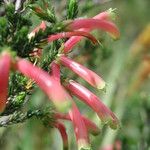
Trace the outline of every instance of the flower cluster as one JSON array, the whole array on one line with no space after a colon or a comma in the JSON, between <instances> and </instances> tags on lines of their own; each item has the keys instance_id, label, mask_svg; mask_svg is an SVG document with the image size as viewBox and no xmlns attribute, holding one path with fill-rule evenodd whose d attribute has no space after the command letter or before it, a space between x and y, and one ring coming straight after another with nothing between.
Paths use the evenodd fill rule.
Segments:
<instances>
[{"instance_id":1,"label":"flower cluster","mask_svg":"<svg viewBox=\"0 0 150 150\"><path fill-rule=\"evenodd\" d=\"M86 37L94 43L98 43L94 36L90 34L90 31L96 29L101 29L107 32L115 38L119 38L119 32L115 24L111 20L111 11L106 11L99 14L93 18L83 19L77 19L73 21L67 21L63 22L64 26L64 32L51 35L47 35L47 42L51 42L60 38L69 38L60 49L61 49L58 53L55 60L50 64L51 72L49 73L45 71L33 64L29 61L25 59L18 57L13 58L10 52L6 50L0 54L0 113L5 109L7 99L9 74L11 68L12 69L18 71L27 77L33 80L45 93L48 97L53 103L56 109L56 115L55 113L56 122L54 126L59 130L63 140L64 149L68 149L68 139L65 127L61 120L68 120L72 122L74 129L78 146L78 149L90 149L89 132L95 135L99 133L100 129L91 121L87 118L81 114L78 108L73 99L74 95L86 104L97 114L101 121L105 124L109 124L110 127L114 129L118 127L118 119L113 113L99 98L86 88L80 84L72 80L68 79L61 81L60 69L64 66L69 69L89 83L92 86L98 89L105 89L105 83L103 79L91 70L76 62L69 58L69 53L72 49L74 45L80 41L82 37ZM28 38L34 37L37 32L42 29L44 33L47 26L44 20L40 25L29 34ZM41 57L42 53L40 48L34 55Z\"/></svg>"}]
</instances>

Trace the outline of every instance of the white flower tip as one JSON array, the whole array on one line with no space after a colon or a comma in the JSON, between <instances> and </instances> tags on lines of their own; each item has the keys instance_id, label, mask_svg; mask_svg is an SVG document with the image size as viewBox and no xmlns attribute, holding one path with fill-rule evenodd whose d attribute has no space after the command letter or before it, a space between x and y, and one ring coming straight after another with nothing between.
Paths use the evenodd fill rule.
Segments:
<instances>
[{"instance_id":1,"label":"white flower tip","mask_svg":"<svg viewBox=\"0 0 150 150\"><path fill-rule=\"evenodd\" d=\"M102 122L103 125L108 125L111 129L115 130L116 129L120 126L119 121L117 118L114 119L110 117L108 117L102 120Z\"/></svg>"},{"instance_id":2,"label":"white flower tip","mask_svg":"<svg viewBox=\"0 0 150 150\"><path fill-rule=\"evenodd\" d=\"M114 12L118 9L114 8L114 9L111 8L106 11L108 12L111 19L114 20L116 19L116 12Z\"/></svg>"},{"instance_id":3,"label":"white flower tip","mask_svg":"<svg viewBox=\"0 0 150 150\"><path fill-rule=\"evenodd\" d=\"M85 141L84 139L80 139L79 141L78 139L78 150L92 150L90 144Z\"/></svg>"},{"instance_id":4,"label":"white flower tip","mask_svg":"<svg viewBox=\"0 0 150 150\"><path fill-rule=\"evenodd\" d=\"M28 34L28 38L30 41L32 37L33 38L35 35L35 34L36 33L32 32Z\"/></svg>"},{"instance_id":5,"label":"white flower tip","mask_svg":"<svg viewBox=\"0 0 150 150\"><path fill-rule=\"evenodd\" d=\"M97 89L100 90L106 91L106 84L107 83L104 82L100 83L98 86L97 84Z\"/></svg>"},{"instance_id":6,"label":"white flower tip","mask_svg":"<svg viewBox=\"0 0 150 150\"><path fill-rule=\"evenodd\" d=\"M118 119L114 120L111 120L109 124L110 128L114 130L120 127L120 125Z\"/></svg>"}]
</instances>

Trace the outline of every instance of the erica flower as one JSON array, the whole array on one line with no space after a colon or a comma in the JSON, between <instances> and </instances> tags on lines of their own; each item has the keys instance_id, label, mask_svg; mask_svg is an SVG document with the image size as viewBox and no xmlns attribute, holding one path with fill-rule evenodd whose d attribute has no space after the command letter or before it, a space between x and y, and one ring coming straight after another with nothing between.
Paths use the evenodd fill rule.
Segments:
<instances>
[{"instance_id":1,"label":"erica flower","mask_svg":"<svg viewBox=\"0 0 150 150\"><path fill-rule=\"evenodd\" d=\"M86 149L90 149L89 140L87 129L80 113L76 105L74 104L76 103L74 103L72 108L70 112L69 113L71 119L74 127L74 131L76 135L76 138L78 146L78 150Z\"/></svg>"},{"instance_id":2,"label":"erica flower","mask_svg":"<svg viewBox=\"0 0 150 150\"><path fill-rule=\"evenodd\" d=\"M51 74L50 75L54 77L54 78L60 82L60 65L58 64L54 61L53 61L50 66L51 70Z\"/></svg>"},{"instance_id":3,"label":"erica flower","mask_svg":"<svg viewBox=\"0 0 150 150\"><path fill-rule=\"evenodd\" d=\"M53 102L57 109L61 111L67 111L69 107L70 109L71 103L71 99L72 99L69 95L60 84L54 77L50 77L50 75L46 72L39 68L35 66L26 60L24 59L18 59L17 64L17 69L23 74L31 79L33 79L38 85L48 96ZM61 102L61 106L60 104Z\"/></svg>"},{"instance_id":4,"label":"erica flower","mask_svg":"<svg viewBox=\"0 0 150 150\"><path fill-rule=\"evenodd\" d=\"M63 150L68 150L68 136L66 132L66 128L65 128L64 124L57 121L57 124L56 122L55 126L59 131L61 135L63 142Z\"/></svg>"},{"instance_id":5,"label":"erica flower","mask_svg":"<svg viewBox=\"0 0 150 150\"><path fill-rule=\"evenodd\" d=\"M118 119L116 117L109 108L105 106L99 98L87 89L81 85L76 82L72 80L70 80L68 84L67 86L66 84L67 89L74 95L76 96L81 100L88 105L96 112L99 117L104 123L108 123L109 124L111 128L117 128L118 124Z\"/></svg>"},{"instance_id":6,"label":"erica flower","mask_svg":"<svg viewBox=\"0 0 150 150\"><path fill-rule=\"evenodd\" d=\"M5 52L1 54L0 57L0 112L2 112L5 108L6 103L7 99L8 91L8 86L9 74L11 59L10 55L6 52L5 54Z\"/></svg>"},{"instance_id":7,"label":"erica flower","mask_svg":"<svg viewBox=\"0 0 150 150\"><path fill-rule=\"evenodd\" d=\"M49 35L47 39L48 42L51 42L58 39L63 38L68 38L74 36L82 36L86 37L92 41L94 45L96 42L97 44L97 42L96 38L89 33L88 32L80 31L74 31L72 32L68 32L58 33L53 35Z\"/></svg>"},{"instance_id":8,"label":"erica flower","mask_svg":"<svg viewBox=\"0 0 150 150\"><path fill-rule=\"evenodd\" d=\"M93 134L91 135L96 135L100 134L101 131L99 127L93 122L84 116L82 114L82 118L84 122L89 133ZM57 119L59 119L71 121L70 115L67 114L57 113L55 115L56 120Z\"/></svg>"},{"instance_id":9,"label":"erica flower","mask_svg":"<svg viewBox=\"0 0 150 150\"><path fill-rule=\"evenodd\" d=\"M74 36L72 37L65 42L64 47L64 52L67 53L72 50L73 47L79 42L80 42L83 37L79 36L81 37L77 36ZM114 10L110 9L107 11L102 12L97 15L93 17L93 19L97 19L106 21L109 20L107 21L111 20L114 15L113 11ZM82 28L78 30L82 31L89 32L94 28L85 28L82 27Z\"/></svg>"},{"instance_id":10,"label":"erica flower","mask_svg":"<svg viewBox=\"0 0 150 150\"><path fill-rule=\"evenodd\" d=\"M70 69L81 77L85 80L90 84L98 89L104 89L105 85L105 83L102 78L92 71L83 66L76 62L75 62L72 60L64 56L60 56L59 61L60 59L61 64L65 66Z\"/></svg>"},{"instance_id":11,"label":"erica flower","mask_svg":"<svg viewBox=\"0 0 150 150\"><path fill-rule=\"evenodd\" d=\"M51 35L48 36L47 41L48 42L52 42L59 39L64 38L68 38L74 36L82 36L86 37L92 41L94 45L95 44L97 43L97 42L96 38L94 36L87 32L83 31L74 31L70 32L64 32ZM34 34L40 31L38 30L40 30L44 31L46 28L46 24L43 20L40 25L35 28L28 36L29 40L30 39L36 35Z\"/></svg>"},{"instance_id":12,"label":"erica flower","mask_svg":"<svg viewBox=\"0 0 150 150\"><path fill-rule=\"evenodd\" d=\"M46 25L45 21L42 21L40 25L35 28L28 36L29 40L30 39L35 36L36 33L40 31L39 30L45 31L44 30L46 29Z\"/></svg>"},{"instance_id":13,"label":"erica flower","mask_svg":"<svg viewBox=\"0 0 150 150\"><path fill-rule=\"evenodd\" d=\"M101 29L110 33L114 38L118 38L120 34L118 29L115 24L109 21L97 19L78 19L76 20L75 20L70 23L66 26L66 30L72 31L73 30L77 30L83 28L87 28L91 30L94 29Z\"/></svg>"}]
</instances>

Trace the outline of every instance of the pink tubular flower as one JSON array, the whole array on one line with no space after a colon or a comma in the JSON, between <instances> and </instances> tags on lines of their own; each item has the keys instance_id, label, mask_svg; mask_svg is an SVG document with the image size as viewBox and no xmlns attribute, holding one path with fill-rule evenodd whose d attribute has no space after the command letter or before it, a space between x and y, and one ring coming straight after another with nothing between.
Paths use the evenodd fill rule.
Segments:
<instances>
[{"instance_id":1,"label":"pink tubular flower","mask_svg":"<svg viewBox=\"0 0 150 150\"><path fill-rule=\"evenodd\" d=\"M78 150L90 150L89 139L87 129L80 113L76 105L75 104L74 102L73 105L73 106L69 113L71 119L73 124L76 137L76 138L78 145Z\"/></svg>"},{"instance_id":2,"label":"pink tubular flower","mask_svg":"<svg viewBox=\"0 0 150 150\"><path fill-rule=\"evenodd\" d=\"M66 128L65 128L64 124L57 121L57 124L56 122L55 126L59 131L61 135L63 142L63 150L68 150L68 137L66 132Z\"/></svg>"},{"instance_id":3,"label":"pink tubular flower","mask_svg":"<svg viewBox=\"0 0 150 150\"><path fill-rule=\"evenodd\" d=\"M37 33L40 29L44 31L46 29L46 25L45 21L42 21L40 25L33 30L32 32Z\"/></svg>"},{"instance_id":4,"label":"pink tubular flower","mask_svg":"<svg viewBox=\"0 0 150 150\"><path fill-rule=\"evenodd\" d=\"M51 76L55 77L54 78L60 82L60 65L58 64L54 61L50 64L51 70Z\"/></svg>"},{"instance_id":5,"label":"pink tubular flower","mask_svg":"<svg viewBox=\"0 0 150 150\"><path fill-rule=\"evenodd\" d=\"M69 29L69 31L76 30L83 28L87 28L91 30L96 29L101 29L110 33L114 38L118 38L120 35L119 31L115 24L109 21L97 19L79 19L75 20L70 23L66 26L66 30L68 31Z\"/></svg>"},{"instance_id":6,"label":"pink tubular flower","mask_svg":"<svg viewBox=\"0 0 150 150\"><path fill-rule=\"evenodd\" d=\"M53 35L49 35L47 39L49 43L50 42L51 42L58 39L63 38L68 38L74 36L82 36L86 37L92 41L94 45L95 43L96 45L97 41L96 38L94 36L87 32L81 31L75 31L71 32L67 32L59 33Z\"/></svg>"},{"instance_id":7,"label":"pink tubular flower","mask_svg":"<svg viewBox=\"0 0 150 150\"><path fill-rule=\"evenodd\" d=\"M118 125L118 120L117 118L110 109L105 106L99 98L87 89L76 82L71 80L70 80L68 84L67 86L66 84L67 89L74 95L76 96L81 100L92 108L97 114L102 121L102 122L107 123L109 124L111 128L116 129Z\"/></svg>"},{"instance_id":8,"label":"pink tubular flower","mask_svg":"<svg viewBox=\"0 0 150 150\"><path fill-rule=\"evenodd\" d=\"M46 29L46 25L45 21L42 21L40 25L35 28L28 36L29 40L30 39L35 36L35 33L39 32L39 30L45 31L44 30Z\"/></svg>"},{"instance_id":9,"label":"pink tubular flower","mask_svg":"<svg viewBox=\"0 0 150 150\"><path fill-rule=\"evenodd\" d=\"M96 136L96 135L100 134L101 131L99 127L97 127L97 125L93 122L89 120L89 119L82 115L82 118L84 122L89 133L90 133ZM72 120L71 119L69 115L68 114L64 114L56 113L55 115L56 119L70 120L68 121Z\"/></svg>"},{"instance_id":10,"label":"pink tubular flower","mask_svg":"<svg viewBox=\"0 0 150 150\"><path fill-rule=\"evenodd\" d=\"M50 75L46 72L39 68L35 66L33 66L33 64L24 59L18 59L16 65L17 69L23 74L28 77L34 80L38 85L48 96L53 102L57 109L64 112L64 111L66 112L71 106L71 102L72 98L71 97L60 84L54 77L50 77Z\"/></svg>"},{"instance_id":11,"label":"pink tubular flower","mask_svg":"<svg viewBox=\"0 0 150 150\"><path fill-rule=\"evenodd\" d=\"M81 41L83 37L79 36L74 36L70 38L70 39L65 42L64 47L64 52L67 53L72 50L72 49L77 43ZM107 10L109 11L105 11L100 13L94 17L93 18L93 19L106 20L110 20L113 15L111 14L114 12ZM89 32L93 29L89 28L91 29L87 28L83 28L79 30L82 31Z\"/></svg>"},{"instance_id":12,"label":"pink tubular flower","mask_svg":"<svg viewBox=\"0 0 150 150\"><path fill-rule=\"evenodd\" d=\"M81 77L85 80L90 84L98 89L104 89L105 87L105 83L102 78L97 75L97 74L83 66L76 62L75 62L72 60L64 56L60 56L60 60L61 64L65 66L70 69Z\"/></svg>"},{"instance_id":13,"label":"pink tubular flower","mask_svg":"<svg viewBox=\"0 0 150 150\"><path fill-rule=\"evenodd\" d=\"M9 54L7 53L2 53L0 57L0 112L4 112L3 111L5 108L7 99L8 89L9 72L10 68L11 58Z\"/></svg>"}]
</instances>

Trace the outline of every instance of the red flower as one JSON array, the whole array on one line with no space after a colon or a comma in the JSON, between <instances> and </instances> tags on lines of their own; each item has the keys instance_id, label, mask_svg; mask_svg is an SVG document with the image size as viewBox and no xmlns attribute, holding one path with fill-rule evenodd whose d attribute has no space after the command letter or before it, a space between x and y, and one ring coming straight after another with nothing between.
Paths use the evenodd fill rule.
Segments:
<instances>
[{"instance_id":1,"label":"red flower","mask_svg":"<svg viewBox=\"0 0 150 150\"><path fill-rule=\"evenodd\" d=\"M44 21L42 21L40 25L35 28L28 36L29 40L30 39L36 35L34 34L40 31L38 30L40 30L44 31L46 28L46 22Z\"/></svg>"},{"instance_id":2,"label":"red flower","mask_svg":"<svg viewBox=\"0 0 150 150\"><path fill-rule=\"evenodd\" d=\"M61 135L63 142L63 150L68 150L68 136L66 132L66 128L65 128L64 124L57 121L57 124L56 122L55 126L59 131Z\"/></svg>"},{"instance_id":3,"label":"red flower","mask_svg":"<svg viewBox=\"0 0 150 150\"><path fill-rule=\"evenodd\" d=\"M76 62L75 62L72 60L64 56L60 56L60 58L59 58L62 65L63 65L70 69L81 77L85 80L90 84L98 89L104 89L105 87L105 83L102 78L92 71L83 66Z\"/></svg>"},{"instance_id":4,"label":"red flower","mask_svg":"<svg viewBox=\"0 0 150 150\"><path fill-rule=\"evenodd\" d=\"M10 55L6 52L7 53L3 52L0 56L0 113L1 111L2 113L5 108L7 99L8 89L8 85L9 75L10 67L11 59Z\"/></svg>"},{"instance_id":5,"label":"red flower","mask_svg":"<svg viewBox=\"0 0 150 150\"><path fill-rule=\"evenodd\" d=\"M74 102L71 112L70 110L69 113L71 119L74 126L74 131L76 135L76 138L78 146L78 150L86 149L90 149L89 139L87 129L80 113L76 105L75 104Z\"/></svg>"},{"instance_id":6,"label":"red flower","mask_svg":"<svg viewBox=\"0 0 150 150\"><path fill-rule=\"evenodd\" d=\"M51 72L51 74L50 75L54 77L54 78L60 82L60 65L58 64L54 61L50 64Z\"/></svg>"},{"instance_id":7,"label":"red flower","mask_svg":"<svg viewBox=\"0 0 150 150\"><path fill-rule=\"evenodd\" d=\"M89 33L88 32L80 31L74 31L72 32L68 32L58 33L53 35L49 35L47 39L48 42L51 42L58 39L63 38L68 38L74 36L82 36L86 37L92 41L94 45L96 42L97 44L97 41L95 37Z\"/></svg>"},{"instance_id":8,"label":"red flower","mask_svg":"<svg viewBox=\"0 0 150 150\"><path fill-rule=\"evenodd\" d=\"M54 77L50 77L50 75L46 72L30 63L30 62L24 59L18 59L17 64L17 69L23 74L31 79L33 79L39 86L48 96L53 102L57 109L64 112L65 110L65 112L69 109L71 105L71 101L72 99L71 97L64 89L60 84Z\"/></svg>"},{"instance_id":9,"label":"red flower","mask_svg":"<svg viewBox=\"0 0 150 150\"><path fill-rule=\"evenodd\" d=\"M70 23L69 22L65 29L68 31L77 30L82 28L86 28L91 30L96 29L101 29L110 33L114 38L118 38L120 35L119 31L115 24L109 21L97 19L79 19L75 20Z\"/></svg>"},{"instance_id":10,"label":"red flower","mask_svg":"<svg viewBox=\"0 0 150 150\"><path fill-rule=\"evenodd\" d=\"M118 125L118 120L111 110L103 104L101 100L95 95L87 89L81 85L76 82L72 80L70 80L67 86L66 86L69 91L74 95L76 96L81 100L88 105L96 112L99 117L104 123L108 123L112 129L113 128L116 129Z\"/></svg>"},{"instance_id":11,"label":"red flower","mask_svg":"<svg viewBox=\"0 0 150 150\"><path fill-rule=\"evenodd\" d=\"M97 127L97 125L93 122L89 120L89 119L82 115L82 118L85 124L88 131L89 132L94 135L96 135L100 134L101 131L99 127ZM56 113L55 115L56 119L70 120L68 121L72 120L71 119L69 115L68 114Z\"/></svg>"},{"instance_id":12,"label":"red flower","mask_svg":"<svg viewBox=\"0 0 150 150\"><path fill-rule=\"evenodd\" d=\"M68 40L65 42L64 47L64 52L67 53L72 50L72 49L77 43L81 41L83 37L79 36L81 37L77 36L74 36L72 37ZM105 11L100 13L94 17L93 18L93 19L106 20L110 20L114 14L112 10L111 9L107 11ZM82 31L89 32L93 29L91 28L85 28L81 27L83 28L79 30Z\"/></svg>"}]
</instances>

